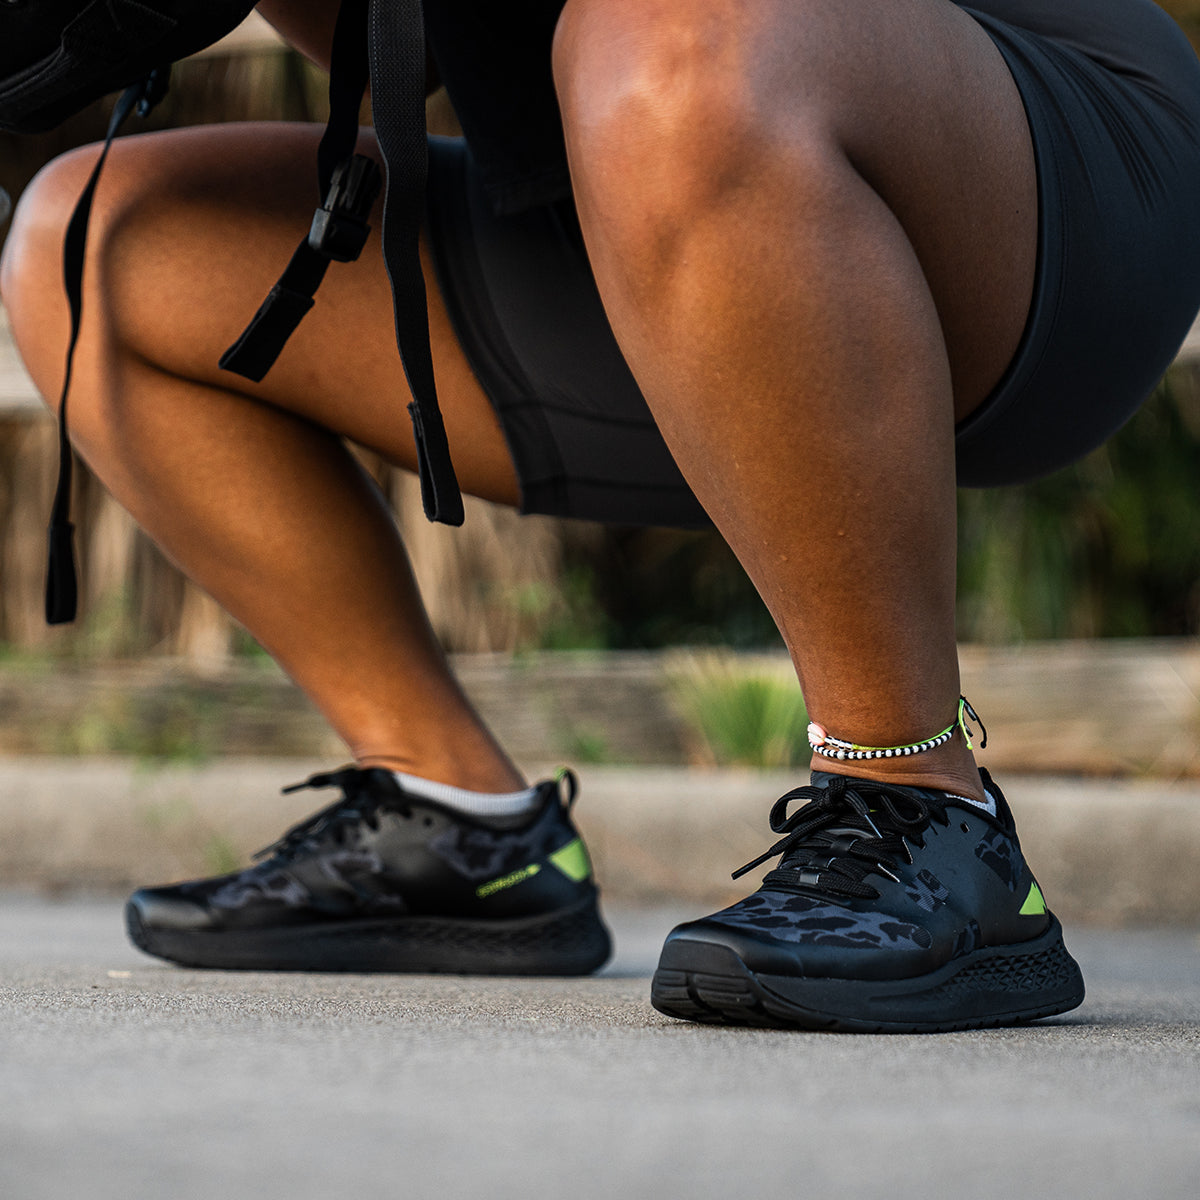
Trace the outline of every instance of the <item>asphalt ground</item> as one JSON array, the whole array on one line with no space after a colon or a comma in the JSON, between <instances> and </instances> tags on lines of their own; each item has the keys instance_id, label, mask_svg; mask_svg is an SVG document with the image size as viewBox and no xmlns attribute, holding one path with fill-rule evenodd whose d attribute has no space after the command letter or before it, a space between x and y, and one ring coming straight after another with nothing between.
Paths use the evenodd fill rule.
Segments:
<instances>
[{"instance_id":1,"label":"asphalt ground","mask_svg":"<svg viewBox=\"0 0 1200 1200\"><path fill-rule=\"evenodd\" d=\"M814 1034L700 1027L670 1020L648 1006L648 982L663 934L693 907L612 908L617 954L603 974L584 980L280 975L180 970L142 956L123 939L119 902L0 893L0 1195L6 1200L126 1199L391 1197L593 1198L770 1196L907 1197L1196 1197L1200 1168L1200 938L1195 930L1067 931L1089 984L1088 999L1074 1014L1026 1027L927 1036Z\"/></svg>"}]
</instances>

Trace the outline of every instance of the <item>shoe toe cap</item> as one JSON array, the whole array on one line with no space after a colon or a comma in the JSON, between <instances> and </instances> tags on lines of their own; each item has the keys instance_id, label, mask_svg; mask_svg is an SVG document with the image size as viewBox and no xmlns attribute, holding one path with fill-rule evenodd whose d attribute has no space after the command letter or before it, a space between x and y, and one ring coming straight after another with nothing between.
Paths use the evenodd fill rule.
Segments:
<instances>
[{"instance_id":1,"label":"shoe toe cap","mask_svg":"<svg viewBox=\"0 0 1200 1200\"><path fill-rule=\"evenodd\" d=\"M805 974L804 965L797 955L795 947L733 927L712 919L704 919L681 925L672 930L664 944L660 966L681 967L691 970L716 970L732 956L752 971L773 974Z\"/></svg>"},{"instance_id":2,"label":"shoe toe cap","mask_svg":"<svg viewBox=\"0 0 1200 1200\"><path fill-rule=\"evenodd\" d=\"M813 978L847 978L870 979L902 978L937 968L943 957L925 930L896 922L894 937L863 939L832 929L795 926L775 927L753 927L723 920L724 913L680 926L669 935L663 950L663 963L704 971L706 959L723 960L732 954L748 969L758 974ZM841 917L831 919L830 924L840 923Z\"/></svg>"},{"instance_id":3,"label":"shoe toe cap","mask_svg":"<svg viewBox=\"0 0 1200 1200\"><path fill-rule=\"evenodd\" d=\"M146 930L177 931L196 931L211 928L213 923L207 908L179 893L177 889L167 888L145 888L134 892L126 904L126 916L131 930L139 927Z\"/></svg>"}]
</instances>

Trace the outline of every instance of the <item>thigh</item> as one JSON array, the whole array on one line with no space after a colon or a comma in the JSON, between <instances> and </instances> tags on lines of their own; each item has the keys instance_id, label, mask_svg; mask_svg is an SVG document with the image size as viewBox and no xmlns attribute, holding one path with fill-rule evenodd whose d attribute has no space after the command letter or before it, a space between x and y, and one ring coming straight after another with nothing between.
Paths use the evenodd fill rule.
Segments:
<instances>
[{"instance_id":1,"label":"thigh","mask_svg":"<svg viewBox=\"0 0 1200 1200\"><path fill-rule=\"evenodd\" d=\"M334 431L412 470L417 460L407 408L410 398L395 343L391 295L379 243L378 209L369 242L357 262L332 264L311 309L264 380L259 385L218 368L218 360L257 310L307 229L317 202L316 149L322 130L311 126L234 124L134 136L115 143L97 194L85 284L85 316L78 361L101 364L114 351L137 355L164 371L271 404ZM516 477L495 413L459 347L430 267L427 271L431 340L440 402L457 471L464 490L509 504L518 502ZM39 239L53 247L97 151L91 147L53 165L34 183L21 208L10 258L15 271ZM66 326L65 306L56 272L39 288L22 287L21 311L13 315L14 330L44 395L57 395ZM377 153L372 137L364 133L363 152Z\"/></svg>"},{"instance_id":2,"label":"thigh","mask_svg":"<svg viewBox=\"0 0 1200 1200\"><path fill-rule=\"evenodd\" d=\"M615 211L634 212L667 187L645 187L624 161L642 152L641 166L653 172L657 162L676 162L667 145L694 140L700 168L691 173L692 191L702 196L709 180L729 180L739 162L764 151L802 180L829 161L830 147L880 196L912 246L936 309L953 380L956 414L964 417L994 388L1016 349L1026 320L1035 269L1037 224L1036 178L1028 125L1015 82L990 37L971 16L947 0L769 0L749 6L729 0L568 0L556 46L556 68L571 161L586 231L603 230ZM802 196L781 209L769 235L786 239L788 214L804 216ZM745 197L761 186L761 178L748 178L740 190ZM596 128L612 131L611 146L597 145ZM629 128L612 118L627 104ZM596 258L602 293L607 264ZM687 162L676 177L690 181ZM609 201L595 201L602 188Z\"/></svg>"}]
</instances>

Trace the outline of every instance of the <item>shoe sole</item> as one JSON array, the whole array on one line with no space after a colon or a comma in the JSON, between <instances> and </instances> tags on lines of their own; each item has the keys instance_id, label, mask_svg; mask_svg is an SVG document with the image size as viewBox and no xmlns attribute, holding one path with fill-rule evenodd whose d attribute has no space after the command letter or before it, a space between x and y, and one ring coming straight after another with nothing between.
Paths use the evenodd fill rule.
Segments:
<instances>
[{"instance_id":1,"label":"shoe sole","mask_svg":"<svg viewBox=\"0 0 1200 1200\"><path fill-rule=\"evenodd\" d=\"M213 931L162 930L147 925L133 902L126 905L126 924L131 941L146 953L184 966L238 970L368 973L439 973L482 975L585 975L597 970L611 955L611 941L593 896L569 908L529 918L481 921L428 917L406 917L248 930L228 929Z\"/></svg>"},{"instance_id":2,"label":"shoe sole","mask_svg":"<svg viewBox=\"0 0 1200 1200\"><path fill-rule=\"evenodd\" d=\"M857 1032L938 1032L1014 1024L1071 1011L1084 1000L1084 986L1080 970L1063 943L1061 925L1054 917L1048 930L1038 938L1018 945L982 948L931 973L913 979L870 981L755 974L729 946L678 938L666 944L652 983L651 1004L666 1015L694 1022L797 1029Z\"/></svg>"}]
</instances>

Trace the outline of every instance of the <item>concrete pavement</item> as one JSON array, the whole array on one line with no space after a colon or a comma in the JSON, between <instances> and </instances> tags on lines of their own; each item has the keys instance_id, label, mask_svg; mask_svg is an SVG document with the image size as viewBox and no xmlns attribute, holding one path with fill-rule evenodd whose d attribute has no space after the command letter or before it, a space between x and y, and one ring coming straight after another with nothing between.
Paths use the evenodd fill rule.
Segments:
<instances>
[{"instance_id":1,"label":"concrete pavement","mask_svg":"<svg viewBox=\"0 0 1200 1200\"><path fill-rule=\"evenodd\" d=\"M1069 934L1089 980L1089 998L1077 1013L1027 1028L921 1037L834 1035L710 1029L672 1021L648 1007L647 982L662 936L682 910L613 909L618 949L614 964L594 980L537 980L239 974L179 970L146 958L124 943L118 903L0 894L0 1195L7 1200L206 1200L218 1196L297 1200L359 1196L545 1198L786 1196L897 1197L1194 1198L1200 1168L1200 943L1192 931Z\"/></svg>"}]
</instances>

